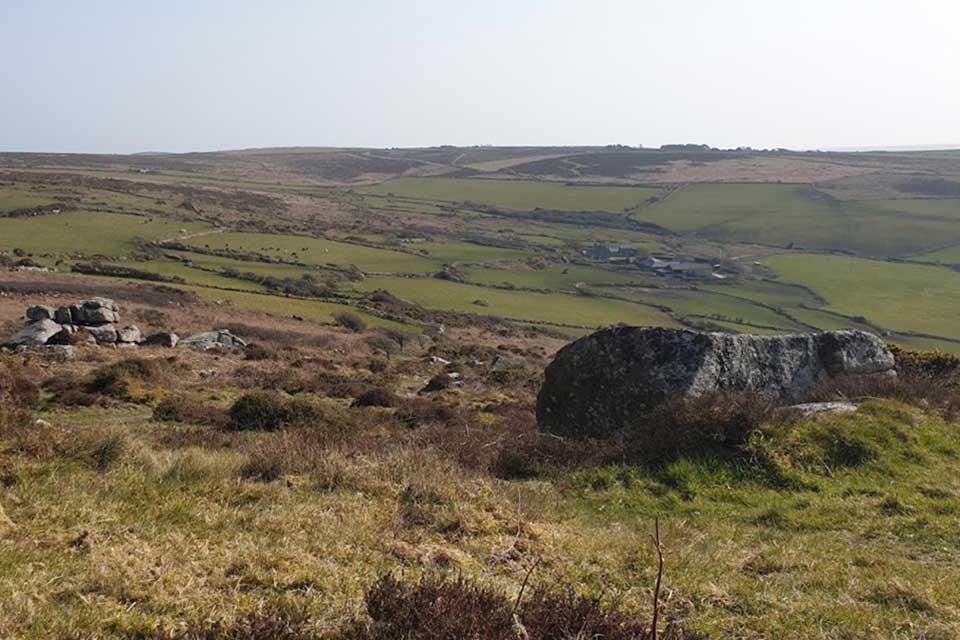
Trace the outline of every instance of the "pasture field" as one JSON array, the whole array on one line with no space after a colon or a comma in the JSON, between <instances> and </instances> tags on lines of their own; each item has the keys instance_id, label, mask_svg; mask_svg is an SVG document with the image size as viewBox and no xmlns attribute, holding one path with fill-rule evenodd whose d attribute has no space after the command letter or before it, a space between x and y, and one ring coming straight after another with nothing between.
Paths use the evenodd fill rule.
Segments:
<instances>
[{"instance_id":1,"label":"pasture field","mask_svg":"<svg viewBox=\"0 0 960 640\"><path fill-rule=\"evenodd\" d=\"M850 316L863 316L871 322L890 330L901 332L914 332L953 337L957 335L955 319L960 311L960 274L944 267L896 263L838 256L814 255L780 255L768 258L763 261L786 281L807 285L828 300L828 309Z\"/></svg>"},{"instance_id":2,"label":"pasture field","mask_svg":"<svg viewBox=\"0 0 960 640\"><path fill-rule=\"evenodd\" d=\"M7 187L0 185L0 212L5 212L52 204L57 201L49 195L26 189L14 187Z\"/></svg>"},{"instance_id":3,"label":"pasture field","mask_svg":"<svg viewBox=\"0 0 960 640\"><path fill-rule=\"evenodd\" d=\"M785 308L796 307L801 305L818 306L822 302L809 291L804 288L770 280L748 279L741 279L736 281L727 281L721 284L707 284L697 287L705 290L743 298L774 307Z\"/></svg>"},{"instance_id":4,"label":"pasture field","mask_svg":"<svg viewBox=\"0 0 960 640\"><path fill-rule=\"evenodd\" d=\"M922 216L916 211L898 209L898 200L879 208L875 202L841 202L804 186L769 184L693 184L675 191L659 203L642 209L633 214L633 218L661 225L676 232L723 241L740 241L782 247L851 251L870 256L898 256L917 252L953 241L960 242L960 226L948 217Z\"/></svg>"},{"instance_id":5,"label":"pasture field","mask_svg":"<svg viewBox=\"0 0 960 640\"><path fill-rule=\"evenodd\" d=\"M206 287L242 289L252 291L263 291L265 287L253 282L232 278L189 266L181 262L174 260L157 259L143 262L121 262L111 263L115 266L130 268L167 277L175 277L182 278L188 283Z\"/></svg>"},{"instance_id":6,"label":"pasture field","mask_svg":"<svg viewBox=\"0 0 960 640\"><path fill-rule=\"evenodd\" d=\"M167 220L162 218L100 212L77 211L23 218L0 218L0 250L22 249L28 252L47 254L120 256L136 250L135 239L151 240L174 239L184 231L194 233L209 229L208 225Z\"/></svg>"},{"instance_id":7,"label":"pasture field","mask_svg":"<svg viewBox=\"0 0 960 640\"><path fill-rule=\"evenodd\" d=\"M467 179L443 178L402 178L363 189L364 192L384 195L389 194L400 196L447 202L471 202L521 211L531 211L538 208L572 211L597 211L620 212L640 205L650 198L660 195L661 189L642 187L602 187L568 186L562 183L523 180Z\"/></svg>"},{"instance_id":8,"label":"pasture field","mask_svg":"<svg viewBox=\"0 0 960 640\"><path fill-rule=\"evenodd\" d=\"M317 239L305 236L264 234L245 232L230 232L198 238L188 242L193 246L234 250L244 252L255 252L289 261L300 260L306 264L321 265L331 264L343 267L354 265L365 271L399 273L430 273L438 268L436 261L408 253L341 242Z\"/></svg>"},{"instance_id":9,"label":"pasture field","mask_svg":"<svg viewBox=\"0 0 960 640\"><path fill-rule=\"evenodd\" d=\"M556 289L573 290L577 284L643 284L650 278L641 272L623 272L597 267L578 265L548 264L545 268L537 269L525 265L521 266L506 265L502 268L469 268L462 270L469 281L480 284L535 289Z\"/></svg>"},{"instance_id":10,"label":"pasture field","mask_svg":"<svg viewBox=\"0 0 960 640\"><path fill-rule=\"evenodd\" d=\"M306 321L324 324L333 324L333 314L340 312L350 312L363 318L369 326L382 327L389 327L415 331L417 327L384 319L361 311L351 306L325 302L250 292L230 291L185 285L170 285L196 293L207 301L230 305L237 308L279 317L290 318L296 315Z\"/></svg>"},{"instance_id":11,"label":"pasture field","mask_svg":"<svg viewBox=\"0 0 960 640\"><path fill-rule=\"evenodd\" d=\"M651 307L620 300L566 294L500 290L430 278L408 278L370 277L355 285L359 290L370 291L384 289L401 298L431 309L440 309L530 321L575 325L589 328L600 327L620 322L654 326L678 326L667 314Z\"/></svg>"}]
</instances>

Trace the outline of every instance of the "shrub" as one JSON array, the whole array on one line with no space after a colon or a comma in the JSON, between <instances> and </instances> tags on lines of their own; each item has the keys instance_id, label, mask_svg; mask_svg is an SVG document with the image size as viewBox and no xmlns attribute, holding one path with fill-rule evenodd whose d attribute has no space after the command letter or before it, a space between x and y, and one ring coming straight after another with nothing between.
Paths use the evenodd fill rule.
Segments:
<instances>
[{"instance_id":1,"label":"shrub","mask_svg":"<svg viewBox=\"0 0 960 640\"><path fill-rule=\"evenodd\" d=\"M229 418L226 412L222 409L186 395L179 395L165 397L153 410L153 420L164 422L171 421L192 424L215 426L225 426L228 422Z\"/></svg>"},{"instance_id":2,"label":"shrub","mask_svg":"<svg viewBox=\"0 0 960 640\"><path fill-rule=\"evenodd\" d=\"M290 422L292 417L288 407L288 401L277 393L262 391L255 391L243 395L233 403L229 411L230 422L229 427L234 430L264 430L268 431L277 430Z\"/></svg>"},{"instance_id":3,"label":"shrub","mask_svg":"<svg viewBox=\"0 0 960 640\"><path fill-rule=\"evenodd\" d=\"M364 331L367 327L367 324L361 317L354 313L343 311L332 313L333 320L336 324L357 333Z\"/></svg>"},{"instance_id":4,"label":"shrub","mask_svg":"<svg viewBox=\"0 0 960 640\"><path fill-rule=\"evenodd\" d=\"M417 581L400 580L388 575L379 580L367 593L365 600L370 622L353 621L339 636L342 640L432 640L442 638L481 638L485 640L553 640L569 638L602 638L606 640L643 640L649 636L645 624L633 618L615 605L604 605L598 597L579 596L571 589L535 589L526 600L511 598L500 591L478 585L462 577L455 580L426 576ZM685 632L679 626L668 626L659 637L663 640L692 640L701 636Z\"/></svg>"},{"instance_id":5,"label":"shrub","mask_svg":"<svg viewBox=\"0 0 960 640\"><path fill-rule=\"evenodd\" d=\"M375 387L366 391L355 399L351 406L358 407L396 407L400 401L400 398L390 391L381 387Z\"/></svg>"},{"instance_id":6,"label":"shrub","mask_svg":"<svg viewBox=\"0 0 960 640\"><path fill-rule=\"evenodd\" d=\"M244 351L244 356L246 360L256 361L277 359L279 353L274 349L270 348L259 343L254 342L247 345L247 347Z\"/></svg>"},{"instance_id":7,"label":"shrub","mask_svg":"<svg viewBox=\"0 0 960 640\"><path fill-rule=\"evenodd\" d=\"M122 360L99 367L93 373L89 382L85 386L87 392L101 394L134 401L144 401L152 399L152 394L147 391L144 385L151 384L156 385L162 382L169 365L166 360L134 357Z\"/></svg>"},{"instance_id":8,"label":"shrub","mask_svg":"<svg viewBox=\"0 0 960 640\"><path fill-rule=\"evenodd\" d=\"M403 426L410 428L415 428L424 424L433 422L448 423L456 419L459 415L456 409L438 402L420 398L402 399L395 415L396 420Z\"/></svg>"},{"instance_id":9,"label":"shrub","mask_svg":"<svg viewBox=\"0 0 960 640\"><path fill-rule=\"evenodd\" d=\"M278 393L259 390L244 394L230 407L228 428L232 430L248 430L275 431L285 426L300 425L323 419L323 414L317 406L307 400L298 398L288 399Z\"/></svg>"},{"instance_id":10,"label":"shrub","mask_svg":"<svg viewBox=\"0 0 960 640\"><path fill-rule=\"evenodd\" d=\"M444 372L440 372L432 377L421 391L421 393L429 393L444 390L450 388L454 380Z\"/></svg>"}]
</instances>

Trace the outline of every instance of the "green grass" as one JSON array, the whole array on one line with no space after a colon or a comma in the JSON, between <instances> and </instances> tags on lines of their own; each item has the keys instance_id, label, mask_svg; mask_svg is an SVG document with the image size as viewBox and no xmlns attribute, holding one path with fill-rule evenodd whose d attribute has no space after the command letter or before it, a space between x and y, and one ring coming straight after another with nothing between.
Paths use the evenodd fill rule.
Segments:
<instances>
[{"instance_id":1,"label":"green grass","mask_svg":"<svg viewBox=\"0 0 960 640\"><path fill-rule=\"evenodd\" d=\"M25 188L0 186L0 212L12 211L56 203L56 199L49 195L30 190Z\"/></svg>"},{"instance_id":2,"label":"green grass","mask_svg":"<svg viewBox=\"0 0 960 640\"><path fill-rule=\"evenodd\" d=\"M152 260L145 262L117 262L112 264L118 266L125 267L169 277L177 277L182 278L188 283L208 287L230 288L254 291L260 291L265 290L263 286L253 282L227 277L201 269L191 267L181 262L173 260Z\"/></svg>"},{"instance_id":3,"label":"green grass","mask_svg":"<svg viewBox=\"0 0 960 640\"><path fill-rule=\"evenodd\" d=\"M208 228L201 224L166 220L161 218L97 212L69 212L25 218L0 218L0 250L11 250L17 248L33 253L91 256L95 255L116 256L130 253L136 249L134 239L154 240L176 238L183 229L189 232L196 232Z\"/></svg>"},{"instance_id":4,"label":"green grass","mask_svg":"<svg viewBox=\"0 0 960 640\"><path fill-rule=\"evenodd\" d=\"M672 230L718 240L748 242L779 246L852 251L871 256L896 256L922 251L951 241L960 242L960 227L951 216L924 216L908 209L919 205L907 204L908 210L899 209L901 201L891 201L879 207L877 202L842 202L819 196L807 186L768 184L693 184L676 191L660 203L640 210L633 217L665 226Z\"/></svg>"},{"instance_id":5,"label":"green grass","mask_svg":"<svg viewBox=\"0 0 960 640\"><path fill-rule=\"evenodd\" d=\"M371 277L357 284L357 288L368 291L384 289L401 298L432 309L441 309L523 320L576 325L593 328L623 322L639 325L662 326L677 326L668 315L650 307L623 301L575 295L501 290L428 278L405 278ZM478 299L487 302L487 307L475 304Z\"/></svg>"},{"instance_id":6,"label":"green grass","mask_svg":"<svg viewBox=\"0 0 960 640\"><path fill-rule=\"evenodd\" d=\"M520 288L562 290L575 290L575 285L580 283L589 284L618 284L643 283L649 278L640 272L625 272L589 266L556 264L551 263L541 270L525 265L506 265L502 268L470 268L463 270L468 280L478 284L502 286L507 285Z\"/></svg>"},{"instance_id":7,"label":"green grass","mask_svg":"<svg viewBox=\"0 0 960 640\"><path fill-rule=\"evenodd\" d=\"M362 611L364 590L386 571L415 580L421 575L462 576L517 593L529 574L531 586L572 584L647 620L657 565L649 536L658 517L665 556L661 613L713 638L939 640L960 635L960 517L960 430L935 416L892 402L871 400L855 414L800 421L787 429L771 429L749 444L749 457L688 456L651 467L620 465L559 469L530 481L502 481L460 466L444 453L394 441L371 456L320 450L315 469L271 482L240 480L240 469L250 459L251 443L275 443L290 434L233 434L229 447L168 449L160 440L184 427L153 422L148 408L130 405L40 412L56 428L60 452L48 458L10 457L8 473L17 480L0 494L13 527L0 538L0 637L26 640L91 637L130 640L192 621L232 620L281 602L311 614L316 630L330 632ZM416 522L402 518L403 501L413 488L432 498ZM94 469L85 443L111 446L114 453L105 469Z\"/></svg>"},{"instance_id":8,"label":"green grass","mask_svg":"<svg viewBox=\"0 0 960 640\"><path fill-rule=\"evenodd\" d=\"M718 459L680 459L651 473L627 467L580 471L566 481L576 493L559 508L583 527L585 545L574 552L584 558L603 558L602 571L571 563L566 575L591 585L601 583L614 591L649 582L645 537L649 535L653 514L660 515L667 552L665 583L692 604L684 620L715 638L951 638L960 632L960 581L957 508L960 437L956 427L894 403L874 402L852 416L831 416L775 432L753 446L759 457L779 460L780 470L767 476L755 466L731 464ZM797 484L793 489L779 486L785 480ZM631 573L631 559L642 559Z\"/></svg>"},{"instance_id":9,"label":"green grass","mask_svg":"<svg viewBox=\"0 0 960 640\"><path fill-rule=\"evenodd\" d=\"M387 320L365 313L353 307L346 305L249 292L227 291L187 285L172 285L194 292L206 300L216 302L225 302L237 308L279 317L289 318L295 315L307 321L329 324L334 323L333 314L339 312L351 312L361 317L371 326L402 328L408 330L414 329L414 326Z\"/></svg>"},{"instance_id":10,"label":"green grass","mask_svg":"<svg viewBox=\"0 0 960 640\"><path fill-rule=\"evenodd\" d=\"M960 312L960 274L943 267L893 263L837 256L819 255L782 255L767 258L764 262L787 282L800 283L810 287L829 301L828 309L850 316L863 316L874 323L891 330L917 332L950 337L958 337L955 319Z\"/></svg>"},{"instance_id":11,"label":"green grass","mask_svg":"<svg viewBox=\"0 0 960 640\"><path fill-rule=\"evenodd\" d=\"M409 197L448 202L470 202L495 206L522 211L529 211L539 208L572 211L587 211L592 210L618 212L640 205L651 197L659 195L660 189L637 187L596 187L568 186L562 183L518 180L455 179L449 178L402 178L362 190L368 193Z\"/></svg>"},{"instance_id":12,"label":"green grass","mask_svg":"<svg viewBox=\"0 0 960 640\"><path fill-rule=\"evenodd\" d=\"M428 273L438 269L438 261L396 251L374 248L342 242L315 239L303 236L262 234L256 233L224 233L206 236L189 241L193 246L260 253L289 261L298 259L306 264L321 265L331 264L342 267L355 265L364 271L398 273Z\"/></svg>"}]
</instances>

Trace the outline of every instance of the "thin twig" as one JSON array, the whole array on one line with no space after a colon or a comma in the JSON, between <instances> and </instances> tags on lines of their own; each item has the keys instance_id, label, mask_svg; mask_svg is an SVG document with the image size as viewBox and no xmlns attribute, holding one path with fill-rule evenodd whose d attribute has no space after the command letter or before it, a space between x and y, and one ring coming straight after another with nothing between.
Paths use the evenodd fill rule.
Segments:
<instances>
[{"instance_id":1,"label":"thin twig","mask_svg":"<svg viewBox=\"0 0 960 640\"><path fill-rule=\"evenodd\" d=\"M530 568L525 576L513 608L511 615L512 618L515 614L519 607L524 591L533 572L539 565L542 559L543 558L538 558Z\"/></svg>"},{"instance_id":2,"label":"thin twig","mask_svg":"<svg viewBox=\"0 0 960 640\"><path fill-rule=\"evenodd\" d=\"M659 597L663 573L664 561L660 535L659 518L655 518L655 534L653 538L653 543L658 556L658 569L654 593L653 610L650 637L651 640L657 640L658 636Z\"/></svg>"}]
</instances>

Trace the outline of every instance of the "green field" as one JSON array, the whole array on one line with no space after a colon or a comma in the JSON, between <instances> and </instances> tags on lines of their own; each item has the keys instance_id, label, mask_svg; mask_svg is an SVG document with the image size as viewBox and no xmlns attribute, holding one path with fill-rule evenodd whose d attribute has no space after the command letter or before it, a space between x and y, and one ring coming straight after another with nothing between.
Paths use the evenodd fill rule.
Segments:
<instances>
[{"instance_id":1,"label":"green field","mask_svg":"<svg viewBox=\"0 0 960 640\"><path fill-rule=\"evenodd\" d=\"M766 259L765 263L779 274L785 281L806 284L829 301L828 309L850 316L863 316L872 322L890 330L915 332L952 337L957 335L956 318L960 311L960 274L943 267L893 263L837 256L817 255L781 255Z\"/></svg>"},{"instance_id":2,"label":"green field","mask_svg":"<svg viewBox=\"0 0 960 640\"><path fill-rule=\"evenodd\" d=\"M193 246L249 252L255 252L287 261L299 260L306 264L319 265L333 265L344 267L355 265L364 271L373 272L408 273L428 273L438 269L437 261L403 252L368 247L349 243L315 239L310 237L289 235L273 235L244 232L240 233L228 233L206 236L190 241Z\"/></svg>"},{"instance_id":3,"label":"green field","mask_svg":"<svg viewBox=\"0 0 960 640\"><path fill-rule=\"evenodd\" d=\"M297 316L307 321L329 324L333 322L333 314L339 312L349 312L360 316L370 325L375 326L401 328L409 330L417 329L412 325L408 325L383 319L360 311L350 306L324 302L248 292L228 291L184 285L173 285L179 288L191 291L208 301L219 302L226 302L238 308L279 317L290 317Z\"/></svg>"},{"instance_id":4,"label":"green field","mask_svg":"<svg viewBox=\"0 0 960 640\"><path fill-rule=\"evenodd\" d=\"M392 194L399 196L449 202L470 202L495 206L521 211L530 211L538 208L571 211L600 211L619 212L632 208L661 193L660 189L641 187L600 187L568 186L562 183L521 180L501 180L434 178L403 178L367 188L362 191L381 195Z\"/></svg>"},{"instance_id":5,"label":"green field","mask_svg":"<svg viewBox=\"0 0 960 640\"><path fill-rule=\"evenodd\" d=\"M487 268L468 268L463 271L470 282L487 285L535 289L555 289L574 290L576 284L642 284L649 280L649 276L639 272L621 272L603 268L579 265L550 264L541 270L526 266L507 266L499 269Z\"/></svg>"},{"instance_id":6,"label":"green field","mask_svg":"<svg viewBox=\"0 0 960 640\"><path fill-rule=\"evenodd\" d=\"M22 188L6 187L0 186L0 212L12 211L56 203L55 199L47 195Z\"/></svg>"},{"instance_id":7,"label":"green field","mask_svg":"<svg viewBox=\"0 0 960 640\"><path fill-rule=\"evenodd\" d=\"M575 325L592 328L623 322L639 325L662 326L678 326L668 315L654 308L625 301L575 295L539 293L520 291L515 292L462 284L430 278L406 278L372 277L356 284L358 289L366 291L384 289L401 298L432 309L443 309L522 320ZM487 306L475 304L478 299L486 302Z\"/></svg>"},{"instance_id":8,"label":"green field","mask_svg":"<svg viewBox=\"0 0 960 640\"><path fill-rule=\"evenodd\" d=\"M25 218L0 218L0 250L11 250L19 247L25 251L44 254L95 255L114 256L126 254L136 249L135 239L155 240L176 238L184 230L191 233L210 228L202 224L171 221L157 217L149 217L89 211L54 214Z\"/></svg>"},{"instance_id":9,"label":"green field","mask_svg":"<svg viewBox=\"0 0 960 640\"><path fill-rule=\"evenodd\" d=\"M776 246L851 251L872 256L896 256L922 251L951 241L960 242L960 225L948 216L925 216L909 209L916 204L905 205L909 210L898 209L900 201L890 201L881 207L874 202L840 202L820 195L806 186L767 184L693 184L678 190L658 204L641 209L632 217L657 224L678 232L723 241L749 242Z\"/></svg>"}]
</instances>

